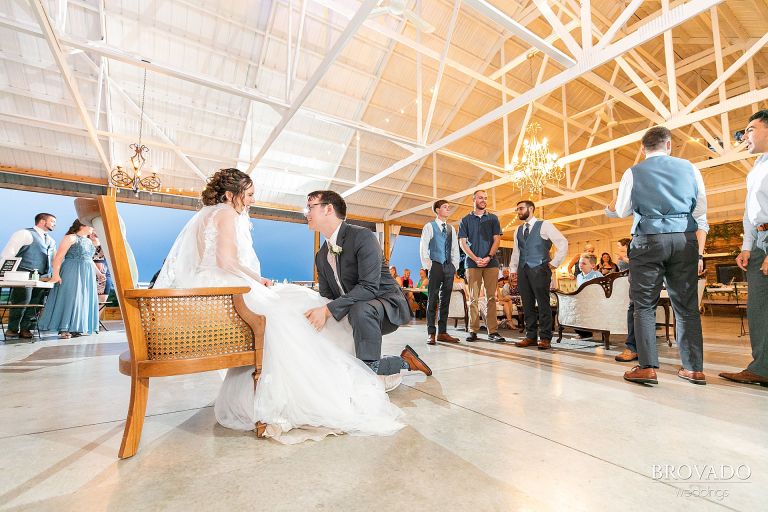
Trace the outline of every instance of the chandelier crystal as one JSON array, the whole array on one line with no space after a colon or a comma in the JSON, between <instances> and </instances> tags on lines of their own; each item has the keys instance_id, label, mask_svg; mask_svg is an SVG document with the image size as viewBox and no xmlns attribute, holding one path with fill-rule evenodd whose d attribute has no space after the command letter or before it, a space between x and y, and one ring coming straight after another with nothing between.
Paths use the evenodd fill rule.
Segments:
<instances>
[{"instance_id":1,"label":"chandelier crystal","mask_svg":"<svg viewBox=\"0 0 768 512\"><path fill-rule=\"evenodd\" d=\"M150 151L148 147L142 144L142 137L146 83L147 72L145 68L141 100L138 142L130 145L129 147L133 154L129 159L125 167L119 164L114 167L110 174L110 180L113 186L121 188L131 189L136 194L143 190L151 193L159 190L161 186L160 179L154 171L149 175L142 178L142 169L146 162L146 154Z\"/></svg>"},{"instance_id":2,"label":"chandelier crystal","mask_svg":"<svg viewBox=\"0 0 768 512\"><path fill-rule=\"evenodd\" d=\"M560 182L564 177L564 168L557 163L557 155L549 152L547 137L539 142L537 136L541 129L540 124L533 122L526 129L526 133L530 136L524 140L523 156L519 162L516 156L507 167L507 172L512 182L522 190L527 190L531 193L541 193L548 182Z\"/></svg>"}]
</instances>

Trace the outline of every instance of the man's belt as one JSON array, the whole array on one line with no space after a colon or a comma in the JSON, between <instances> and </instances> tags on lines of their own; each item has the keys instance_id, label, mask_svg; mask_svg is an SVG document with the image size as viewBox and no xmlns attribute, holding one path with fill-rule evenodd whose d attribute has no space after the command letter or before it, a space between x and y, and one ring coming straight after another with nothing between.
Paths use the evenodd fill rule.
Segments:
<instances>
[{"instance_id":1,"label":"man's belt","mask_svg":"<svg viewBox=\"0 0 768 512\"><path fill-rule=\"evenodd\" d=\"M765 224L761 224L756 227L757 231L768 231L768 223L763 223Z\"/></svg>"},{"instance_id":2,"label":"man's belt","mask_svg":"<svg viewBox=\"0 0 768 512\"><path fill-rule=\"evenodd\" d=\"M692 215L689 213L675 213L677 214L657 215L645 215L641 214L643 218L655 219L659 219L682 218L687 218Z\"/></svg>"}]
</instances>

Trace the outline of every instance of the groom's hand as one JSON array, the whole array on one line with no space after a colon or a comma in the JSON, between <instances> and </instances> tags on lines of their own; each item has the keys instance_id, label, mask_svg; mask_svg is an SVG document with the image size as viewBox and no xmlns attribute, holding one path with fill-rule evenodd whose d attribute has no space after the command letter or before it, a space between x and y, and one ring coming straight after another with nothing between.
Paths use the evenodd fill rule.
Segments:
<instances>
[{"instance_id":1,"label":"groom's hand","mask_svg":"<svg viewBox=\"0 0 768 512\"><path fill-rule=\"evenodd\" d=\"M330 311L327 306L323 306L314 308L307 310L304 314L312 326L319 332L324 326L327 320L331 315Z\"/></svg>"}]
</instances>

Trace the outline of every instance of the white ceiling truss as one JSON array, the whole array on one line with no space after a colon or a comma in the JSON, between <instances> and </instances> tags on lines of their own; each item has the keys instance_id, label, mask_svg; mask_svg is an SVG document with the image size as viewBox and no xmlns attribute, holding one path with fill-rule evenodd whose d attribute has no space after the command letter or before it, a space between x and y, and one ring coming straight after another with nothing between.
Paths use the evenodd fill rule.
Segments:
<instances>
[{"instance_id":1,"label":"white ceiling truss","mask_svg":"<svg viewBox=\"0 0 768 512\"><path fill-rule=\"evenodd\" d=\"M309 190L332 187L347 199L352 215L418 226L430 218L432 201L443 197L458 204L457 218L468 210L473 190L487 188L505 227L515 223L513 207L523 195L509 181L504 169L521 148L527 123L537 121L567 170L565 182L550 184L544 197L533 197L572 236L587 237L594 231L621 233L626 223L606 221L599 212L612 199L623 171L639 159L638 142L649 125L662 123L674 131L676 152L705 170L713 221L738 215L730 205L743 201L743 179L752 162L733 136L754 110L768 107L768 0L556 0L409 0L407 7L437 29L430 34L394 15L369 16L379 0L163 0L132 2L105 0L0 0L0 165L23 173L103 181L114 164L124 160L138 133L142 76L148 70L143 139L168 193L195 193L216 168L237 166L255 176L260 202L291 210L300 209Z\"/></svg>"}]
</instances>

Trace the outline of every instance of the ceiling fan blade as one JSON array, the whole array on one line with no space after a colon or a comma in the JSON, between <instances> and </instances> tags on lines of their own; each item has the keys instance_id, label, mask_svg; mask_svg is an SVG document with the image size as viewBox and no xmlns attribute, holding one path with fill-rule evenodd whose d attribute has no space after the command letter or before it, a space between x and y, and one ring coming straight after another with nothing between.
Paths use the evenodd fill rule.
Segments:
<instances>
[{"instance_id":1,"label":"ceiling fan blade","mask_svg":"<svg viewBox=\"0 0 768 512\"><path fill-rule=\"evenodd\" d=\"M435 27L430 24L420 17L414 13L410 11L406 11L402 14L406 19L412 23L424 33L432 33L435 31Z\"/></svg>"}]
</instances>

